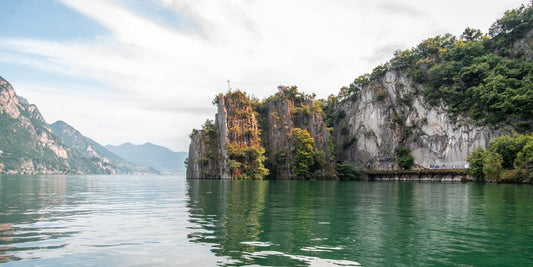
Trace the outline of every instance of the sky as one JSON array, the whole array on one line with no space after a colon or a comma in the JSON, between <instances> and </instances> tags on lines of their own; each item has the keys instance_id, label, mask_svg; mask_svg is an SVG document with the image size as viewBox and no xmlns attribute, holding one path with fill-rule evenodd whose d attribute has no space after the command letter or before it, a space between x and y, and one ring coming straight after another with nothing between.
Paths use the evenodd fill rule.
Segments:
<instances>
[{"instance_id":1,"label":"sky","mask_svg":"<svg viewBox=\"0 0 533 267\"><path fill-rule=\"evenodd\" d=\"M99 143L117 145L127 142L138 144L149 142L165 146L175 151L188 151L191 129L198 128L208 119L213 119L217 108L211 104L215 96L229 88L242 90L253 96L264 98L275 93L279 85L296 85L303 92L316 94L320 99L337 93L342 86L349 85L357 76L371 72L374 67L389 60L395 50L412 48L425 39L447 33L459 36L466 27L476 28L486 33L491 24L507 10L528 4L528 0L449 0L445 1L423 0L263 0L109 0L3 0L0 12L0 75L14 86L16 92L37 106L48 123L63 120Z\"/></svg>"}]
</instances>

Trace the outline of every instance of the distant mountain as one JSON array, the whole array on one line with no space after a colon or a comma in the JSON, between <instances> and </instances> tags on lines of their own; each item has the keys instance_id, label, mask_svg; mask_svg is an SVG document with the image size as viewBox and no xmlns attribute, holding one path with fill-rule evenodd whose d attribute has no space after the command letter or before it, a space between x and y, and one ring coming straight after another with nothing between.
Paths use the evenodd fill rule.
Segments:
<instances>
[{"instance_id":1,"label":"distant mountain","mask_svg":"<svg viewBox=\"0 0 533 267\"><path fill-rule=\"evenodd\" d=\"M113 174L121 171L111 161L104 157L90 156L70 147L52 132L36 106L29 103L26 99L17 96L11 84L0 76L0 173L25 174Z\"/></svg>"},{"instance_id":2,"label":"distant mountain","mask_svg":"<svg viewBox=\"0 0 533 267\"><path fill-rule=\"evenodd\" d=\"M107 145L106 148L122 158L142 167L152 167L164 173L174 173L184 171L185 167L184 161L187 156L187 152L175 152L165 147L149 143L146 143L142 145L134 145L130 143L126 143L118 146Z\"/></svg>"},{"instance_id":3,"label":"distant mountain","mask_svg":"<svg viewBox=\"0 0 533 267\"><path fill-rule=\"evenodd\" d=\"M103 146L91 139L83 135L73 127L62 121L58 121L49 125L49 126L53 133L59 137L64 143L86 157L91 158L99 159L100 161L109 163L114 166L116 172L123 173L129 173L158 172L155 170L147 170L137 166L125 160L111 152Z\"/></svg>"}]
</instances>

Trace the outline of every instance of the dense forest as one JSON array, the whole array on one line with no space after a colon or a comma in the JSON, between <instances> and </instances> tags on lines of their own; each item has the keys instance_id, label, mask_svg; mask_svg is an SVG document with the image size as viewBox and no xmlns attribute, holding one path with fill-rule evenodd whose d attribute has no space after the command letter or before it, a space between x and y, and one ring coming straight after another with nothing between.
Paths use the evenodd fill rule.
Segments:
<instances>
[{"instance_id":1,"label":"dense forest","mask_svg":"<svg viewBox=\"0 0 533 267\"><path fill-rule=\"evenodd\" d=\"M533 115L533 52L531 40L523 40L533 35L533 6L523 6L508 11L490 27L488 34L484 34L478 29L466 28L460 38L448 33L425 40L415 47L407 50L397 50L390 61L375 68L372 73L359 76L348 86L342 88L338 96L332 96L329 101L341 101L349 98L371 82L381 77L391 70L401 70L422 86L420 92L428 103L436 105L442 102L448 106L449 116L453 118L460 116L472 118L479 124L496 124L504 122L513 124L519 132L532 131L531 119ZM401 101L409 102L408 98Z\"/></svg>"}]
</instances>

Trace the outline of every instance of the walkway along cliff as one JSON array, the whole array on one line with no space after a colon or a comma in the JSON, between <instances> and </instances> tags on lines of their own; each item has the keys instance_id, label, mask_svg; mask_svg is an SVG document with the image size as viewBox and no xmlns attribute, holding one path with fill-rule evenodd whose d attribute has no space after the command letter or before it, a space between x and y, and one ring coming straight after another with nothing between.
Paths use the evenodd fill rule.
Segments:
<instances>
[{"instance_id":1,"label":"walkway along cliff","mask_svg":"<svg viewBox=\"0 0 533 267\"><path fill-rule=\"evenodd\" d=\"M490 139L513 132L512 126L501 127L475 126L465 120L451 121L446 114L446 106L428 106L421 96L413 97L415 88L410 80L399 72L389 72L381 79L370 84L349 98L329 106L327 101L314 100L312 96L298 92L296 87L280 87L278 93L262 101L251 99L242 91L233 91L216 97L214 103L219 107L214 121L207 120L201 130L194 130L191 137L187 170L187 177L199 179L338 179L334 164L347 161L364 170L399 170L397 148L406 148L412 157L415 169L463 169L467 165L466 158L477 146L486 147ZM411 97L409 104L405 104L405 97ZM326 114L321 107L332 110Z\"/></svg>"},{"instance_id":2,"label":"walkway along cliff","mask_svg":"<svg viewBox=\"0 0 533 267\"><path fill-rule=\"evenodd\" d=\"M314 96L298 92L296 87L280 87L276 94L263 100L251 99L240 90L217 96L214 102L219 108L215 121L207 121L201 130L194 130L191 136L187 173L187 178L239 179L353 179L360 170L372 171L377 175L382 171L409 170L457 170L469 168L467 157L477 148L487 148L491 140L506 135L524 134L529 136L533 128L533 9L530 4L505 13L504 17L493 24L486 35L475 29L467 28L460 37L446 34L427 39L411 49L396 52L390 61L375 68L371 73L357 77L351 85L341 88L339 93L323 100L315 100ZM513 168L512 159L506 159L506 151L499 151L504 154L490 156L504 159L504 165L496 164L497 171L502 167ZM513 171L524 172L531 163L527 160ZM532 147L523 143L523 156L533 154Z\"/></svg>"}]
</instances>

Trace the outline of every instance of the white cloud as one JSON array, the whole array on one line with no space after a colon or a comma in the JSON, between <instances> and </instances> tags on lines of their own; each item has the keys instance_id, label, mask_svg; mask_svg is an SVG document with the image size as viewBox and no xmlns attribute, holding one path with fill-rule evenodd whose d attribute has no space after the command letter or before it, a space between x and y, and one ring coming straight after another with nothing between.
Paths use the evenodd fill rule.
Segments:
<instances>
[{"instance_id":1,"label":"white cloud","mask_svg":"<svg viewBox=\"0 0 533 267\"><path fill-rule=\"evenodd\" d=\"M306 92L316 92L319 97L325 97L392 56L393 50L411 48L423 39L447 32L458 34L467 26L485 30L507 9L516 7L525 1L493 0L489 6L483 1L352 1L346 0L324 1L317 0L295 1L207 1L153 0L163 7L173 10L180 21L181 28L162 25L113 2L97 0L86 1L64 0L65 4L93 19L108 29L109 33L84 42L55 42L30 39L12 39L0 38L0 61L27 65L55 73L99 81L115 89L106 93L88 87L82 90L71 84L58 81L52 94L36 80L13 81L18 92L37 104L47 120L63 119L99 142L116 144L129 141L140 143L151 141L179 150L186 150L188 146L188 135L192 128L198 128L207 119L213 118L215 110L211 105L213 96L226 88L226 80L231 79L232 88L241 88L258 97L264 97L275 92L277 85L297 85Z\"/></svg>"}]
</instances>

